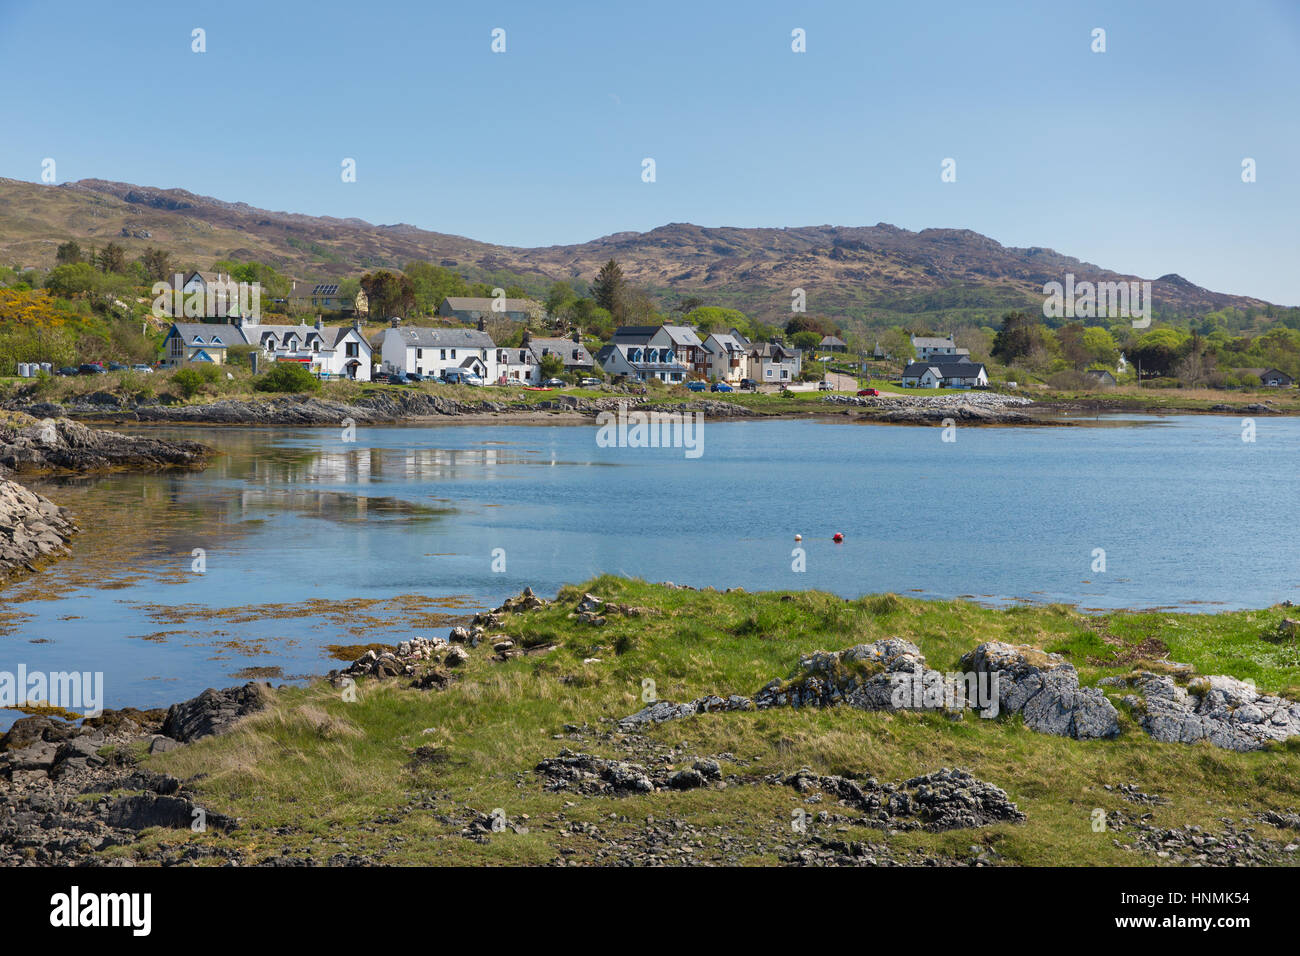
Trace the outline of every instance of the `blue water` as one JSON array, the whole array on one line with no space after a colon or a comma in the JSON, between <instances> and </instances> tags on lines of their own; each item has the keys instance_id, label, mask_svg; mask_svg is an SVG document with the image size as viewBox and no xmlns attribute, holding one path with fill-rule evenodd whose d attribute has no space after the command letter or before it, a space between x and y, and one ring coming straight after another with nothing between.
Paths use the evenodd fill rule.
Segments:
<instances>
[{"instance_id":1,"label":"blue water","mask_svg":"<svg viewBox=\"0 0 1300 956\"><path fill-rule=\"evenodd\" d=\"M1300 597L1300 544L1294 534L1300 418L1258 418L1256 442L1243 442L1240 418L1187 416L1106 420L1106 427L958 429L956 442L945 443L941 429L782 421L705 424L703 456L689 460L681 449L598 448L595 427L457 426L358 429L354 444L332 429L168 429L164 434L205 440L225 453L205 472L39 484L37 490L87 515L74 556L0 598L0 610L25 614L0 625L0 669L105 671L106 706L156 706L234 682L242 667L280 667L285 678L322 673L335 665L323 645L397 641L418 633L445 633L417 613L470 614L530 585L544 596L604 571L698 586L827 590L849 597L884 591L986 602L1063 601L1085 608L1152 607L1192 610L1260 607ZM96 509L125 509L149 532L109 554L81 543L111 533ZM326 619L302 602L390 598L421 594L401 607L370 609L368 623L347 610ZM794 535L802 533L807 571L792 571ZM204 574L191 570L194 547L206 551ZM494 549L504 551L505 572L493 571ZM1097 548L1105 550L1106 571L1093 571ZM167 607L186 607L181 621L167 621Z\"/></svg>"}]
</instances>

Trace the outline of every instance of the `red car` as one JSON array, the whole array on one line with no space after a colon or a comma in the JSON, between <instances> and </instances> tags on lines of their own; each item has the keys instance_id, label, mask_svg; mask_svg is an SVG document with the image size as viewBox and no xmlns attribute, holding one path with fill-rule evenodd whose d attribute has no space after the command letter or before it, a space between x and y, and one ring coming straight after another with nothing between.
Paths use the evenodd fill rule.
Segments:
<instances>
[{"instance_id":1,"label":"red car","mask_svg":"<svg viewBox=\"0 0 1300 956\"><path fill-rule=\"evenodd\" d=\"M880 393L877 389L871 388L865 388L858 391L857 394L860 397L867 396L874 397L878 397Z\"/></svg>"}]
</instances>

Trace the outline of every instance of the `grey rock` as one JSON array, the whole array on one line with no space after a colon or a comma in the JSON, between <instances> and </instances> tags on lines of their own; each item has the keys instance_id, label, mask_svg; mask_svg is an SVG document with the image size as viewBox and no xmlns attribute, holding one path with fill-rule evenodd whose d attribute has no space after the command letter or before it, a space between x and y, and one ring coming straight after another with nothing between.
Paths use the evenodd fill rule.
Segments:
<instances>
[{"instance_id":1,"label":"grey rock","mask_svg":"<svg viewBox=\"0 0 1300 956\"><path fill-rule=\"evenodd\" d=\"M962 657L961 666L978 674L997 675L1000 711L1009 714L1020 713L1028 727L1039 732L1079 739L1113 738L1119 734L1118 713L1102 691L1095 688L1080 688L1076 669L1058 655L1044 652L1035 648L1015 646L999 642L986 642Z\"/></svg>"}]
</instances>

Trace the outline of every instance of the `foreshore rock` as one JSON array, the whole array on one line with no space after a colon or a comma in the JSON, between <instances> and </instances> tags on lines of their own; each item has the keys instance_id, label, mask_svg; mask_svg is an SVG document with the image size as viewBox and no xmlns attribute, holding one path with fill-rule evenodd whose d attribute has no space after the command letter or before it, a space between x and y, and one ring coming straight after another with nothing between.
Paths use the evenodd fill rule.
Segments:
<instances>
[{"instance_id":1,"label":"foreshore rock","mask_svg":"<svg viewBox=\"0 0 1300 956\"><path fill-rule=\"evenodd\" d=\"M934 710L959 719L968 706L978 706L991 717L1000 712L1023 714L1026 725L1039 732L1082 739L1117 736L1119 732L1118 713L1100 689L1079 687L1077 671L1059 655L993 642L981 645L962 659L962 666L991 694L996 687L998 707L995 713L989 701L969 699L967 683L929 668L917 646L900 639L890 638L836 652L819 651L801 658L791 677L772 681L751 698L738 695L702 697L686 703L659 700L616 723L625 732L679 718L710 712L809 706L822 707L844 705L871 711Z\"/></svg>"},{"instance_id":2,"label":"foreshore rock","mask_svg":"<svg viewBox=\"0 0 1300 956\"><path fill-rule=\"evenodd\" d=\"M126 435L102 429L95 429L67 419L49 417L39 420L21 416L0 424L0 472L31 473L69 472L84 473L128 469L154 469L202 466L213 450L199 442L175 441Z\"/></svg>"},{"instance_id":3,"label":"foreshore rock","mask_svg":"<svg viewBox=\"0 0 1300 956\"><path fill-rule=\"evenodd\" d=\"M96 393L70 404L8 402L11 409L42 418L71 417L182 424L338 426L347 418L356 423L386 424L408 420L445 417L567 412L593 416L605 411L616 412L622 404L630 411L679 412L700 412L711 418L757 416L748 408L723 401L703 399L668 405L645 405L636 397L587 398L557 393L554 398L534 403L487 400L466 402L413 389L409 391L388 391L349 402L304 395L280 395L261 400L222 399L202 404L164 405L155 400L140 402L106 392Z\"/></svg>"},{"instance_id":4,"label":"foreshore rock","mask_svg":"<svg viewBox=\"0 0 1300 956\"><path fill-rule=\"evenodd\" d=\"M1120 731L1116 709L1098 688L1080 688L1076 669L1059 655L1047 653L1034 648L1014 646L999 642L986 642L962 657L961 666L971 671L997 676L1000 710L1006 713L1020 713L1028 727L1039 732L1083 740L1116 737Z\"/></svg>"},{"instance_id":5,"label":"foreshore rock","mask_svg":"<svg viewBox=\"0 0 1300 956\"><path fill-rule=\"evenodd\" d=\"M227 731L241 718L266 708L270 698L270 686L263 683L251 682L242 686L221 690L207 689L195 698L173 705L169 708L162 729L164 735L178 741L189 742Z\"/></svg>"},{"instance_id":6,"label":"foreshore rock","mask_svg":"<svg viewBox=\"0 0 1300 956\"><path fill-rule=\"evenodd\" d=\"M627 797L657 792L763 784L790 787L809 798L818 793L835 798L842 805L865 814L862 824L893 830L923 829L933 831L981 827L1000 822L1021 822L1026 818L1004 791L961 770L944 769L907 780L900 784L879 782L874 778L820 776L805 768L787 776L775 775L760 779L723 775L721 761L732 759L730 754L694 759L688 767L674 770L671 764L650 768L641 763L599 757L566 749L553 758L544 759L535 769L546 790L580 793L589 796Z\"/></svg>"},{"instance_id":7,"label":"foreshore rock","mask_svg":"<svg viewBox=\"0 0 1300 956\"><path fill-rule=\"evenodd\" d=\"M1259 694L1251 684L1223 675L1193 678L1186 686L1179 685L1172 676L1145 671L1127 678L1105 678L1102 682L1112 686L1129 686L1140 693L1125 698L1143 728L1153 739L1163 742L1195 743L1203 740L1222 748L1237 751L1257 750L1300 734L1300 703L1276 696Z\"/></svg>"},{"instance_id":8,"label":"foreshore rock","mask_svg":"<svg viewBox=\"0 0 1300 956\"><path fill-rule=\"evenodd\" d=\"M64 720L42 716L21 717L0 739L0 865L104 865L95 852L136 841L141 830L153 827L190 829L196 824L223 830L233 829L238 821L203 809L177 778L137 768L135 755L145 743L150 753L182 746L182 742L228 731L240 718L264 708L269 701L269 686L252 683L222 690L207 690L194 698L174 705L168 710L110 709L77 725ZM176 860L172 850L154 849L148 853L161 862L192 862L202 857L238 855L222 848L188 846ZM86 794L99 795L97 800L85 800Z\"/></svg>"},{"instance_id":9,"label":"foreshore rock","mask_svg":"<svg viewBox=\"0 0 1300 956\"><path fill-rule=\"evenodd\" d=\"M69 539L78 531L67 511L40 495L8 479L0 478L0 582L17 571L35 571L41 563L67 555Z\"/></svg>"}]
</instances>

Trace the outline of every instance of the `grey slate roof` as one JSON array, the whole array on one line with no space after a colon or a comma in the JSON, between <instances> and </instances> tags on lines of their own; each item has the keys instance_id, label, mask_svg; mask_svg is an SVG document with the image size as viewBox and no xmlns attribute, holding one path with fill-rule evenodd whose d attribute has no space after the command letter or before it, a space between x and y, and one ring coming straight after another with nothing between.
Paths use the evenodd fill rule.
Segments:
<instances>
[{"instance_id":1,"label":"grey slate roof","mask_svg":"<svg viewBox=\"0 0 1300 956\"><path fill-rule=\"evenodd\" d=\"M472 312L491 313L494 299L478 297L446 297L444 301L452 310L459 312ZM504 303L504 312L526 312L537 304L534 300L523 298L505 298Z\"/></svg>"},{"instance_id":2,"label":"grey slate roof","mask_svg":"<svg viewBox=\"0 0 1300 956\"><path fill-rule=\"evenodd\" d=\"M539 338L535 337L530 339L529 347L535 357L539 362L546 351L557 355L568 365L590 365L594 362L591 354L582 343L575 342L569 338ZM578 350L577 358L572 357L574 349Z\"/></svg>"},{"instance_id":3,"label":"grey slate roof","mask_svg":"<svg viewBox=\"0 0 1300 956\"><path fill-rule=\"evenodd\" d=\"M474 329L435 327L407 327L395 330L409 346L423 348L468 348L493 349L497 347L488 333Z\"/></svg>"},{"instance_id":4,"label":"grey slate roof","mask_svg":"<svg viewBox=\"0 0 1300 956\"><path fill-rule=\"evenodd\" d=\"M985 368L982 363L973 363L968 360L962 361L941 361L937 359L911 362L903 372L903 378L919 378L928 369L935 369L937 374L942 378L973 378L978 377L979 372Z\"/></svg>"}]
</instances>

